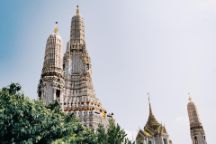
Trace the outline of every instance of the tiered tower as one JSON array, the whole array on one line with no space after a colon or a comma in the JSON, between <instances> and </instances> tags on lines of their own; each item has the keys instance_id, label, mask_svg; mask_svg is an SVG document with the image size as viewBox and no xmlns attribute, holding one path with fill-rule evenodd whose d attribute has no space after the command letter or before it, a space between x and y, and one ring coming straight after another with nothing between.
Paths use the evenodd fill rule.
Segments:
<instances>
[{"instance_id":1,"label":"tiered tower","mask_svg":"<svg viewBox=\"0 0 216 144\"><path fill-rule=\"evenodd\" d=\"M190 123L190 130L192 142L192 144L207 144L204 130L201 122L200 121L196 106L192 101L190 96L189 101L189 102L187 106L189 119Z\"/></svg>"},{"instance_id":2,"label":"tiered tower","mask_svg":"<svg viewBox=\"0 0 216 144\"><path fill-rule=\"evenodd\" d=\"M43 100L45 103L47 105L54 102L56 100L60 102L63 101L64 83L63 71L62 48L62 41L61 37L58 32L57 22L56 21L56 26L53 33L49 36L47 42L45 52L44 62L42 72L40 81L38 87L38 94L39 98Z\"/></svg>"},{"instance_id":3,"label":"tiered tower","mask_svg":"<svg viewBox=\"0 0 216 144\"><path fill-rule=\"evenodd\" d=\"M150 100L149 101L149 114L148 119L146 125L145 125L143 130L141 129L139 130L137 135L136 138L136 143L139 144L172 144L172 142L169 138L169 136L165 127L166 126L164 126L158 122L154 115L152 111Z\"/></svg>"},{"instance_id":4,"label":"tiered tower","mask_svg":"<svg viewBox=\"0 0 216 144\"><path fill-rule=\"evenodd\" d=\"M47 42L47 46L45 54L44 64L43 68L40 82L38 92L39 97L44 100L46 104L49 104L56 100L60 103L62 108L64 112L69 113L74 113L84 125L93 129L97 129L99 123L105 126L105 129L108 125L109 121L113 114L107 114L106 110L102 106L100 102L96 97L92 82L92 67L90 58L86 48L85 34L83 18L80 15L79 7L77 5L76 14L72 18L70 36L70 40L67 44L67 48L63 59L61 53L61 39L57 32L54 32L49 38Z\"/></svg>"},{"instance_id":5,"label":"tiered tower","mask_svg":"<svg viewBox=\"0 0 216 144\"><path fill-rule=\"evenodd\" d=\"M92 67L90 58L86 48L85 34L83 18L80 15L79 7L77 5L76 14L72 18L71 25L70 40L67 45L67 49L64 58L64 65L65 86L64 99L64 111L68 113L75 113L80 120L83 124L94 129L96 129L99 123L103 124L106 127L108 124L108 119L112 116L107 114L106 110L102 106L100 102L96 97L92 82Z\"/></svg>"}]
</instances>

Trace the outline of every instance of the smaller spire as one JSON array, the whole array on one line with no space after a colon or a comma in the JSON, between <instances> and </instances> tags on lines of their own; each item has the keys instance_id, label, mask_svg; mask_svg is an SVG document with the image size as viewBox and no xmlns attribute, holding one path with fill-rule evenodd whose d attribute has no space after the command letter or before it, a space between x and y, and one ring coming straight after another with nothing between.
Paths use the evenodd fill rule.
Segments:
<instances>
[{"instance_id":1,"label":"smaller spire","mask_svg":"<svg viewBox=\"0 0 216 144\"><path fill-rule=\"evenodd\" d=\"M80 15L79 6L80 5L75 6L77 7L76 10L76 15L79 16Z\"/></svg>"},{"instance_id":2,"label":"smaller spire","mask_svg":"<svg viewBox=\"0 0 216 144\"><path fill-rule=\"evenodd\" d=\"M58 29L58 22L56 20L55 24L54 33L57 34L59 30Z\"/></svg>"}]
</instances>

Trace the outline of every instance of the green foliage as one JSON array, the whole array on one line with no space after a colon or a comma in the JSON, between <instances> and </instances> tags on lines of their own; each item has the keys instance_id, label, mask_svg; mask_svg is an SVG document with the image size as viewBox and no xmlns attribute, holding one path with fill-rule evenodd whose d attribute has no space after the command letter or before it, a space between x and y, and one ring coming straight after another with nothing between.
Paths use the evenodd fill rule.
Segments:
<instances>
[{"instance_id":1,"label":"green foliage","mask_svg":"<svg viewBox=\"0 0 216 144\"><path fill-rule=\"evenodd\" d=\"M90 130L82 126L78 128L80 129L78 130L74 133L72 133L72 134L61 139L59 139L52 143L55 144L97 144L96 140L96 136L93 131Z\"/></svg>"},{"instance_id":2,"label":"green foliage","mask_svg":"<svg viewBox=\"0 0 216 144\"><path fill-rule=\"evenodd\" d=\"M103 125L99 124L97 131L97 143L100 144L108 144L108 136L105 129Z\"/></svg>"},{"instance_id":3,"label":"green foliage","mask_svg":"<svg viewBox=\"0 0 216 144\"><path fill-rule=\"evenodd\" d=\"M112 120L107 131L101 124L95 133L91 130L83 126L76 118L73 114L65 114L61 112L61 109L57 102L46 107L44 105L41 101L35 100L31 100L25 96L21 91L21 86L16 83L12 83L11 85L0 90L0 142L3 144L12 144L10 143L22 144L73 144L133 144L126 137L125 131L117 124L117 126Z\"/></svg>"},{"instance_id":4,"label":"green foliage","mask_svg":"<svg viewBox=\"0 0 216 144\"><path fill-rule=\"evenodd\" d=\"M123 129L117 124L116 125L112 119L111 119L109 123L109 127L107 131L107 133L105 129L102 125L99 125L98 129L97 130L97 144L124 144L122 143L127 144L132 144L132 142L126 137L127 135Z\"/></svg>"},{"instance_id":5,"label":"green foliage","mask_svg":"<svg viewBox=\"0 0 216 144\"><path fill-rule=\"evenodd\" d=\"M27 144L36 143L50 143L57 139L69 136L82 130L81 128L82 126L77 120L73 114L69 115L62 114L58 107L50 106L46 109L41 101L33 101L24 96L20 91L22 87L18 84L13 83L8 87L4 88L0 90L0 138L1 143L29 143Z\"/></svg>"}]
</instances>

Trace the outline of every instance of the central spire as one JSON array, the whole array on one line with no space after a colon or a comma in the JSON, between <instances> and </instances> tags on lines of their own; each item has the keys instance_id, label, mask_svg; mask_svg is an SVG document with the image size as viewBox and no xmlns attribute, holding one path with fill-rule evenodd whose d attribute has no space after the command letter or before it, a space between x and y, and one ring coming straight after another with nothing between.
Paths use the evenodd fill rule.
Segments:
<instances>
[{"instance_id":1,"label":"central spire","mask_svg":"<svg viewBox=\"0 0 216 144\"><path fill-rule=\"evenodd\" d=\"M64 57L64 62L65 82L64 105L64 111L67 113L74 113L81 122L84 125L95 130L98 128L98 124L102 124L106 129L107 127L111 116L107 114L106 110L102 106L99 100L96 96L92 80L92 73L91 60L86 47L85 42L85 35L83 18L80 15L79 6L77 6L76 10L71 22L70 40L68 43L68 47Z\"/></svg>"},{"instance_id":2,"label":"central spire","mask_svg":"<svg viewBox=\"0 0 216 144\"><path fill-rule=\"evenodd\" d=\"M70 45L71 43L70 48L73 49L81 49L85 48L85 31L83 19L80 15L80 12L79 7L77 4L76 13L72 18L71 24L70 41Z\"/></svg>"}]
</instances>

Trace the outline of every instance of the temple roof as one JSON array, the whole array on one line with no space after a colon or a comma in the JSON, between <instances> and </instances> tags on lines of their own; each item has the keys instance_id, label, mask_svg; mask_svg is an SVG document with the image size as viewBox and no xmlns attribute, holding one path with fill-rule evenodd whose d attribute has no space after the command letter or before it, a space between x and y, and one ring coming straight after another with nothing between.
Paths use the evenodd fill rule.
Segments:
<instances>
[{"instance_id":1,"label":"temple roof","mask_svg":"<svg viewBox=\"0 0 216 144\"><path fill-rule=\"evenodd\" d=\"M151 127L152 127L152 128L160 125L156 118L155 117L152 111L151 104L149 101L149 116L147 121L146 126Z\"/></svg>"},{"instance_id":2,"label":"temple roof","mask_svg":"<svg viewBox=\"0 0 216 144\"><path fill-rule=\"evenodd\" d=\"M159 134L164 134L164 133L166 134L167 132L165 126L164 126L158 122L153 113L152 110L150 100L149 102L149 114L147 122L144 128L144 133L145 133L152 136Z\"/></svg>"}]
</instances>

